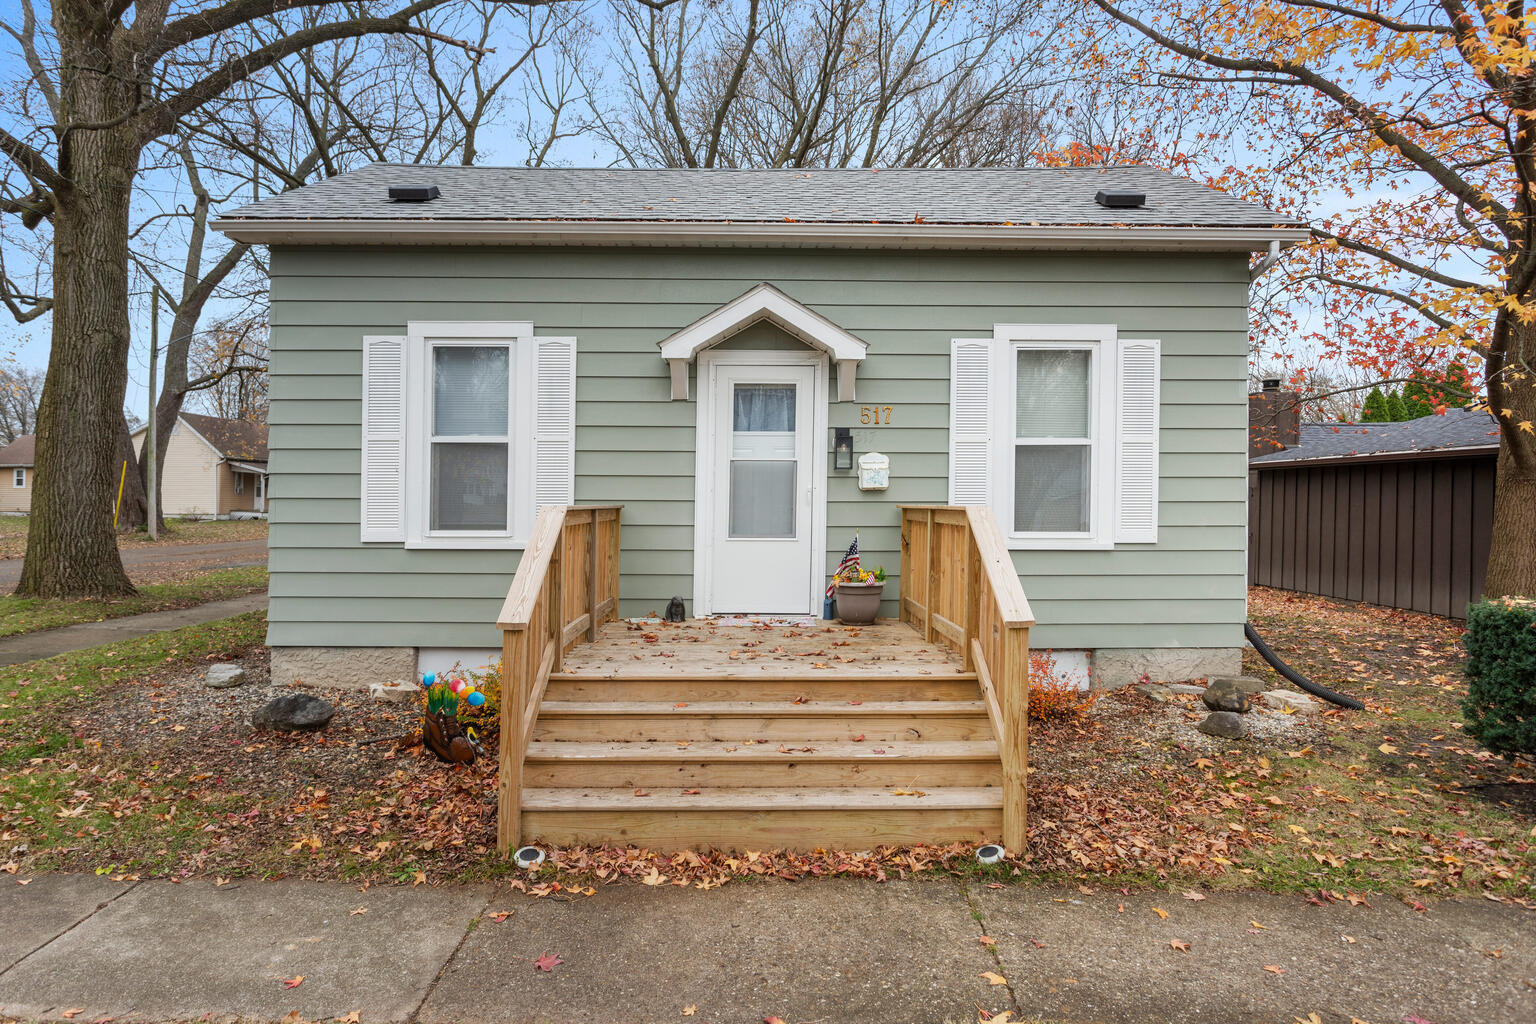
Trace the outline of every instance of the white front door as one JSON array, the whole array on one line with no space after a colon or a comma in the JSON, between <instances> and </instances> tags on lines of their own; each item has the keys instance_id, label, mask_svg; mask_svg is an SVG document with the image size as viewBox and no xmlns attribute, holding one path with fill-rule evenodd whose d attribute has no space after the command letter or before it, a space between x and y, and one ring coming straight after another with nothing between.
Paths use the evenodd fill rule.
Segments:
<instances>
[{"instance_id":1,"label":"white front door","mask_svg":"<svg viewBox=\"0 0 1536 1024\"><path fill-rule=\"evenodd\" d=\"M267 478L265 474L255 474L254 510L260 512L265 511L266 485Z\"/></svg>"},{"instance_id":2,"label":"white front door","mask_svg":"<svg viewBox=\"0 0 1536 1024\"><path fill-rule=\"evenodd\" d=\"M813 590L818 574L813 541L818 534L820 489L817 479L816 436L819 365L803 361L793 363L716 361L707 361L708 408L700 418L708 421L707 479L699 514L709 516L706 613L812 614Z\"/></svg>"}]
</instances>

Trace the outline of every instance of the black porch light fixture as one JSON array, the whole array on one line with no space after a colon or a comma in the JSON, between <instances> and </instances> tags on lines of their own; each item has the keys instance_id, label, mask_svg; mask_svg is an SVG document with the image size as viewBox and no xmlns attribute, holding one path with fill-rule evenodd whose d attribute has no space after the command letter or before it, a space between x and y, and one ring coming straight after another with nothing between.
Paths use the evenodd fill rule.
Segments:
<instances>
[{"instance_id":1,"label":"black porch light fixture","mask_svg":"<svg viewBox=\"0 0 1536 1024\"><path fill-rule=\"evenodd\" d=\"M853 444L851 427L836 427L835 432L834 456L833 469L838 470L851 470L853 466Z\"/></svg>"}]
</instances>

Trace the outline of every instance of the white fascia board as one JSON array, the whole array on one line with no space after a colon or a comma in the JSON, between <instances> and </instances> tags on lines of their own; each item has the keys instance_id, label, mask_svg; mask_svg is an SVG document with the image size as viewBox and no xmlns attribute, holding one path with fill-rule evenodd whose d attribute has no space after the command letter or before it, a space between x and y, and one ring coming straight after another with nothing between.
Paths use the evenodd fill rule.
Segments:
<instances>
[{"instance_id":1,"label":"white fascia board","mask_svg":"<svg viewBox=\"0 0 1536 1024\"><path fill-rule=\"evenodd\" d=\"M837 361L861 361L868 351L866 343L771 285L764 282L658 343L662 358L669 360L687 360L756 322L766 319L811 346L825 351Z\"/></svg>"},{"instance_id":2,"label":"white fascia board","mask_svg":"<svg viewBox=\"0 0 1536 1024\"><path fill-rule=\"evenodd\" d=\"M1286 247L1309 239L1311 230L1304 226L1238 226L1234 227L1101 225L922 225L697 222L368 220L327 219L249 220L224 217L212 226L236 241L272 245L337 244L411 244L472 245L495 244L697 246L813 246L908 249L1057 250L1101 249L1163 251L1264 251L1274 242Z\"/></svg>"}]
</instances>

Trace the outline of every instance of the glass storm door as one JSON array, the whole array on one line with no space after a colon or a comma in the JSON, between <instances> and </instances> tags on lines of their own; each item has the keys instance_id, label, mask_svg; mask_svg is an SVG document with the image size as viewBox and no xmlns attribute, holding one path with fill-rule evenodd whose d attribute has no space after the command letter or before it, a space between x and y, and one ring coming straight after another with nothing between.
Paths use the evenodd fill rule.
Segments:
<instances>
[{"instance_id":1,"label":"glass storm door","mask_svg":"<svg viewBox=\"0 0 1536 1024\"><path fill-rule=\"evenodd\" d=\"M812 534L812 403L814 392L814 369L808 365L758 366L722 365L715 380L713 446L711 611L718 613L803 614L811 612Z\"/></svg>"}]
</instances>

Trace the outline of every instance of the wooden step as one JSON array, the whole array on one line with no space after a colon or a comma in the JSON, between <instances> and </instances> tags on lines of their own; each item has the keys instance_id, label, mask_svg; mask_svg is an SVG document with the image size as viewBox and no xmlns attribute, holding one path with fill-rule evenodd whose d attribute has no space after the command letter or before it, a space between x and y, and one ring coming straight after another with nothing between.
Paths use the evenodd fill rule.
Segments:
<instances>
[{"instance_id":1,"label":"wooden step","mask_svg":"<svg viewBox=\"0 0 1536 1024\"><path fill-rule=\"evenodd\" d=\"M636 791L628 788L530 788L523 791L522 835L529 841L558 845L583 844L634 844L660 850L713 847L725 849L825 848L862 849L887 844L997 841L1001 828L1001 790L995 787L797 788L701 788L695 793L676 788Z\"/></svg>"},{"instance_id":2,"label":"wooden step","mask_svg":"<svg viewBox=\"0 0 1536 1024\"><path fill-rule=\"evenodd\" d=\"M1002 778L997 743L989 739L978 741L924 742L819 742L815 744L750 744L713 741L612 743L534 741L528 748L524 767L524 785L537 788L750 786L811 787L972 787L1001 786Z\"/></svg>"},{"instance_id":3,"label":"wooden step","mask_svg":"<svg viewBox=\"0 0 1536 1024\"><path fill-rule=\"evenodd\" d=\"M753 740L813 745L817 741L855 741L859 736L872 743L994 739L982 699L962 701L822 702L757 701L649 702L602 701L598 702L546 701L540 705L533 740L585 742L707 740L727 741Z\"/></svg>"},{"instance_id":4,"label":"wooden step","mask_svg":"<svg viewBox=\"0 0 1536 1024\"><path fill-rule=\"evenodd\" d=\"M553 673L545 695L545 700L590 702L601 701L778 701L806 697L818 701L849 701L971 700L980 694L975 674L954 672L891 674L818 674L803 669L794 674L738 673L696 675L656 673L646 674L622 672L606 675L583 673Z\"/></svg>"}]
</instances>

